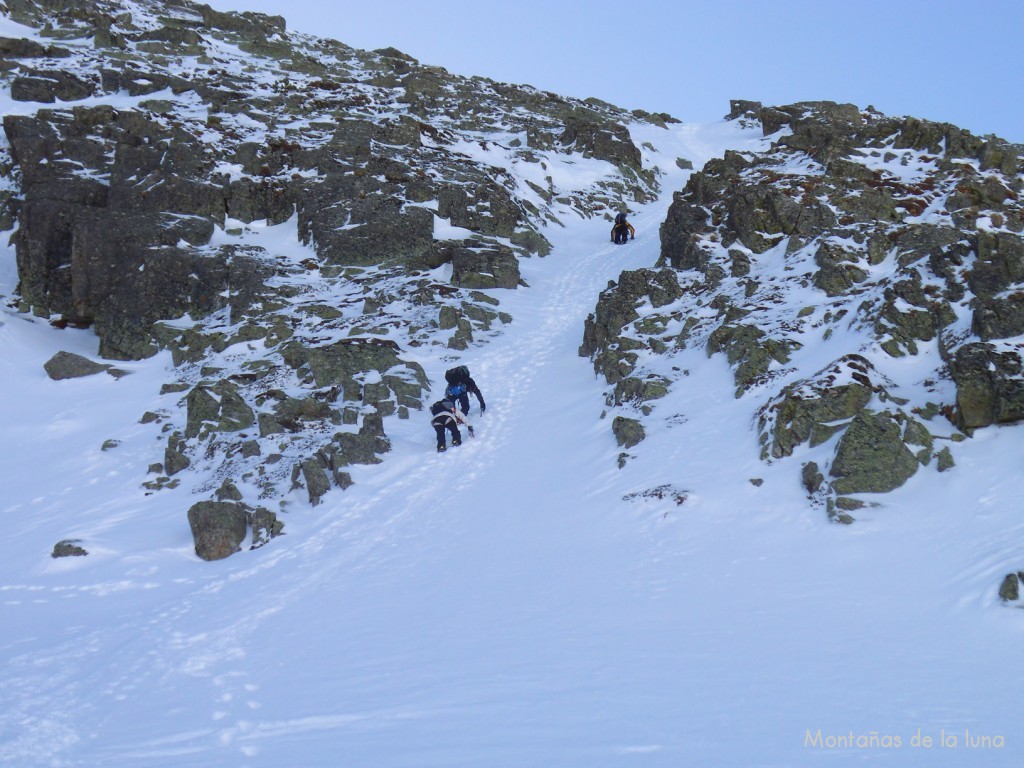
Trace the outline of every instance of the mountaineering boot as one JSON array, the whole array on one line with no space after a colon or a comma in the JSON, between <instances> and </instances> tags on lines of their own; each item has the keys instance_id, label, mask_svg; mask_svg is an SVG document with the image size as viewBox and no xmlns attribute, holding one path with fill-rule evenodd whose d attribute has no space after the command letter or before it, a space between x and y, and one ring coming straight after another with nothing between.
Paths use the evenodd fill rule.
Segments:
<instances>
[{"instance_id":1,"label":"mountaineering boot","mask_svg":"<svg viewBox=\"0 0 1024 768\"><path fill-rule=\"evenodd\" d=\"M441 445L437 447L437 451L438 453L442 453L446 451L446 446L442 445Z\"/></svg>"},{"instance_id":2,"label":"mountaineering boot","mask_svg":"<svg viewBox=\"0 0 1024 768\"><path fill-rule=\"evenodd\" d=\"M461 440L453 440L452 445L453 447L462 445L461 444Z\"/></svg>"}]
</instances>

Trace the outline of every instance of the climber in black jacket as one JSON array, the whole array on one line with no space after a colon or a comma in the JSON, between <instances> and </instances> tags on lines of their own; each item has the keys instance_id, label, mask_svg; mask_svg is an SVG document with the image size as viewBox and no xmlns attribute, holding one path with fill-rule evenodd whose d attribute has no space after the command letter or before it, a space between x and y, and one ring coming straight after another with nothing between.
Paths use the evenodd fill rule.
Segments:
<instances>
[{"instance_id":1,"label":"climber in black jacket","mask_svg":"<svg viewBox=\"0 0 1024 768\"><path fill-rule=\"evenodd\" d=\"M481 413L485 412L486 405L479 387L471 376L466 366L458 366L457 368L449 369L445 375L448 386L445 392L445 397L457 403L464 415L468 415L470 407L469 393L475 395L480 406Z\"/></svg>"},{"instance_id":2,"label":"climber in black jacket","mask_svg":"<svg viewBox=\"0 0 1024 768\"><path fill-rule=\"evenodd\" d=\"M631 239L635 239L635 229L628 221L625 213L620 212L616 215L614 224L611 233L611 239L616 244L623 244Z\"/></svg>"},{"instance_id":3,"label":"climber in black jacket","mask_svg":"<svg viewBox=\"0 0 1024 768\"><path fill-rule=\"evenodd\" d=\"M461 435L458 425L462 424L466 426L470 436L474 436L474 428L463 415L459 413L455 403L448 399L444 399L433 404L430 409L432 416L431 423L435 430L437 438L437 452L444 452L446 448L446 429L450 432L452 439L452 446L461 446Z\"/></svg>"}]
</instances>

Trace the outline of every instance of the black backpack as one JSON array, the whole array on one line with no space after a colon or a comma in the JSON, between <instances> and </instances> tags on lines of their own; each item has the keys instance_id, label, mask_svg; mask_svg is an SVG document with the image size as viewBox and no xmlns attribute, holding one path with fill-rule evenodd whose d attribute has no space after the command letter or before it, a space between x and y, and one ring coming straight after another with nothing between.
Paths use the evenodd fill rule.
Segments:
<instances>
[{"instance_id":1,"label":"black backpack","mask_svg":"<svg viewBox=\"0 0 1024 768\"><path fill-rule=\"evenodd\" d=\"M627 217L625 213L618 213L615 218L615 226L621 226L625 224Z\"/></svg>"},{"instance_id":2,"label":"black backpack","mask_svg":"<svg viewBox=\"0 0 1024 768\"><path fill-rule=\"evenodd\" d=\"M468 367L464 365L461 365L447 370L445 374L445 378L448 384L451 385L459 383L468 384L470 377L470 373Z\"/></svg>"},{"instance_id":3,"label":"black backpack","mask_svg":"<svg viewBox=\"0 0 1024 768\"><path fill-rule=\"evenodd\" d=\"M443 413L450 413L455 407L454 403L447 399L446 399L433 403L430 409L432 416L437 416Z\"/></svg>"}]
</instances>

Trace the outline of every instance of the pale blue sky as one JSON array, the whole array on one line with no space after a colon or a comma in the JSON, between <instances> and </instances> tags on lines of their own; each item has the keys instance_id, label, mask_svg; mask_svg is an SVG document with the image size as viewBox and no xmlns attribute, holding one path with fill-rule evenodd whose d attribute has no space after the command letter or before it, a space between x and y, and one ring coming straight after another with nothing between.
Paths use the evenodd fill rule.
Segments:
<instances>
[{"instance_id":1,"label":"pale blue sky","mask_svg":"<svg viewBox=\"0 0 1024 768\"><path fill-rule=\"evenodd\" d=\"M627 108L669 113L688 122L710 122L724 117L731 97L779 105L805 100L825 99L873 106L883 112L955 123L977 134L994 133L1015 142L1024 142L1024 63L1020 52L1024 21L1024 0L861 0L846 2L831 0L722 0L698 3L687 0L636 0L627 3L604 0L525 0L496 3L485 0L363 0L208 0L216 9L251 10L285 16L290 29L331 37L358 48L396 47L426 64L442 66L454 73L532 85L568 96L595 96Z\"/></svg>"}]
</instances>

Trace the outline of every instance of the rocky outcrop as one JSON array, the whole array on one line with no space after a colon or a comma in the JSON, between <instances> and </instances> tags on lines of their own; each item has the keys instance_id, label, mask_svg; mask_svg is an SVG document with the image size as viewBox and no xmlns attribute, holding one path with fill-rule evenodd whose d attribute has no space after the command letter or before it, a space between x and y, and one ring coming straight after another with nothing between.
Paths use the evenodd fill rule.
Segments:
<instances>
[{"instance_id":1,"label":"rocky outcrop","mask_svg":"<svg viewBox=\"0 0 1024 768\"><path fill-rule=\"evenodd\" d=\"M337 203L338 198L352 199L354 191L318 189L303 195L298 204L300 232L315 249L331 263L345 265L369 265L387 261L418 262L433 248L433 213L423 208L405 208L405 201L378 190L366 194L361 190L355 194L353 202L343 206Z\"/></svg>"},{"instance_id":2,"label":"rocky outcrop","mask_svg":"<svg viewBox=\"0 0 1024 768\"><path fill-rule=\"evenodd\" d=\"M641 283L671 282L684 287L660 306L643 298L643 291L609 287L585 325L582 352L608 380L607 403L622 408L636 408L622 397L646 377L657 377L657 391L669 390L686 371L670 357L694 347L724 358L732 369L738 399L751 398L765 462L795 460L812 503L824 505L836 521L849 522L862 501L849 495L892 491L925 466L944 472L955 467L954 444L975 428L1020 421L1021 341L1024 331L1024 214L1020 169L1021 148L994 137L978 138L952 125L888 116L852 105L816 101L779 107L736 101L729 116L765 136L760 147L728 151L693 174L675 196L660 231L662 248L657 270L645 270ZM916 384L894 382L882 374L897 359L909 357L927 371ZM656 399L635 414L641 423L656 417Z\"/></svg>"},{"instance_id":3,"label":"rocky outcrop","mask_svg":"<svg viewBox=\"0 0 1024 768\"><path fill-rule=\"evenodd\" d=\"M79 539L66 539L55 544L51 553L51 557L55 559L59 558L87 556L88 554L87 550L82 547Z\"/></svg>"},{"instance_id":4,"label":"rocky outcrop","mask_svg":"<svg viewBox=\"0 0 1024 768\"><path fill-rule=\"evenodd\" d=\"M36 102L71 101L125 91L131 96L171 94L130 109L79 106L4 117L4 127L22 182L17 248L23 300L39 314L58 314L71 323L94 324L104 356L131 360L151 354L160 346L150 330L156 320L188 316L198 320L224 307L223 297L239 295L231 310L252 304L240 296L269 277L259 252L240 254L237 246L217 245L199 256L195 250L228 221L282 223L295 217L300 239L326 264L344 266L401 265L411 272L445 257L433 239L436 215L481 238L450 255L456 263L456 285L472 288L515 287L519 282L517 259L548 247L541 231L554 215L519 197L504 167L511 162L541 162L535 148L481 144L495 155L493 165L450 149L467 130L475 143L489 133L545 131L558 138L544 152L591 156L630 170L624 185L643 198L654 190L653 178L640 172L639 154L624 123L639 118L609 105L539 98L534 89L463 79L423 66L398 51L370 55L335 44L292 39L279 17L218 12L186 1L179 4L196 26L165 16L160 3L143 2L115 15L103 4L86 3L74 21L76 35L95 35L96 47L60 49L8 38L0 53L14 62L14 97ZM231 74L206 55L210 41L221 39L266 62L263 73L246 66ZM24 24L57 27L71 21L47 6L23 3L9 9ZM395 88L403 82L436 82L435 98L415 98L415 113L395 98ZM196 57L198 66L178 75L160 56ZM68 65L45 70L26 63L61 55ZM577 205L592 216L600 189ZM291 128L300 112L308 129Z\"/></svg>"},{"instance_id":5,"label":"rocky outcrop","mask_svg":"<svg viewBox=\"0 0 1024 768\"><path fill-rule=\"evenodd\" d=\"M199 247L210 241L216 223L223 222L224 203L216 184L189 178L210 169L212 162L190 136L171 133L150 118L116 112L108 107L80 108L68 113L41 110L34 116L5 116L4 125L15 161L22 170L24 200L15 239L23 301L49 313L60 313L67 322L96 325L103 356L131 360L153 353L150 325L157 319L179 317L186 313L199 318L223 306L222 292L237 292L236 305L248 304L267 276L253 255L228 246L205 253L179 247L180 242Z\"/></svg>"},{"instance_id":6,"label":"rocky outcrop","mask_svg":"<svg viewBox=\"0 0 1024 768\"><path fill-rule=\"evenodd\" d=\"M764 330L753 325L742 323L724 324L710 334L707 344L708 355L724 352L728 361L734 368L734 376L737 387L737 397L767 375L774 362L780 364L788 362L791 343L784 340L770 338Z\"/></svg>"},{"instance_id":7,"label":"rocky outcrop","mask_svg":"<svg viewBox=\"0 0 1024 768\"><path fill-rule=\"evenodd\" d=\"M618 444L627 449L633 447L641 442L645 439L646 435L644 428L638 420L621 416L617 416L613 419L612 430Z\"/></svg>"},{"instance_id":8,"label":"rocky outcrop","mask_svg":"<svg viewBox=\"0 0 1024 768\"><path fill-rule=\"evenodd\" d=\"M247 533L248 519L246 507L240 503L207 501L194 504L188 511L188 519L192 532L197 556L204 560L221 560L241 550L240 546Z\"/></svg>"},{"instance_id":9,"label":"rocky outcrop","mask_svg":"<svg viewBox=\"0 0 1024 768\"><path fill-rule=\"evenodd\" d=\"M586 157L593 157L605 160L637 170L641 170L641 158L640 151L632 142L628 129L624 126L596 120L582 113L566 119L564 130L559 139L562 144L574 145Z\"/></svg>"},{"instance_id":10,"label":"rocky outcrop","mask_svg":"<svg viewBox=\"0 0 1024 768\"><path fill-rule=\"evenodd\" d=\"M364 415L358 432L339 432L334 434L331 442L321 447L314 455L295 466L292 475L292 489L305 488L309 503L315 506L320 503L323 496L333 487L343 490L352 485L352 477L346 469L354 465L369 465L381 463L380 455L390 452L390 442L384 431L382 416L378 413Z\"/></svg>"},{"instance_id":11,"label":"rocky outcrop","mask_svg":"<svg viewBox=\"0 0 1024 768\"><path fill-rule=\"evenodd\" d=\"M565 216L603 216L617 200L646 200L659 191L655 173L644 169L628 128L638 120L664 126L669 116L634 114L602 102L565 99L532 88L458 77L390 48L369 52L289 32L282 17L221 12L193 2L94 0L75 4L13 0L5 8L12 19L62 43L0 38L0 82L22 106L2 120L8 146L0 147L0 170L10 181L0 192L0 228L14 231L21 308L60 326L89 327L98 335L101 358L133 361L169 350L176 383L161 391L167 405L142 424L160 424L161 454L151 463L146 495L176 487L188 476L196 493L210 496L190 513L200 557L222 557L241 547L247 525L264 544L275 534L274 514L245 504L255 489L262 504L320 503L329 491L352 485L351 466L377 464L389 450L388 421L422 408L431 385L412 350L433 345L447 355L487 342L512 322L495 291L522 288L520 260L549 253L545 230ZM535 166L541 179L542 164L584 158L608 164L608 175L581 188L527 184L510 168ZM45 365L51 377L62 378L118 368L60 355Z\"/></svg>"},{"instance_id":12,"label":"rocky outcrop","mask_svg":"<svg viewBox=\"0 0 1024 768\"><path fill-rule=\"evenodd\" d=\"M791 383L759 411L759 426L761 431L762 459L779 459L791 455L799 445L808 444L811 448L824 443L864 410L875 395L885 393L880 377L868 360L859 355L849 355L839 360L810 378Z\"/></svg>"},{"instance_id":13,"label":"rocky outcrop","mask_svg":"<svg viewBox=\"0 0 1024 768\"><path fill-rule=\"evenodd\" d=\"M611 284L600 296L595 311L585 321L583 341L578 353L593 358L595 372L603 374L610 384L616 384L634 372L638 356L635 351L643 346L630 336L630 325L640 318L638 307L646 302L654 309L665 307L681 297L684 291L673 272L642 269L622 272L617 283ZM656 316L649 319L650 323L658 324Z\"/></svg>"},{"instance_id":14,"label":"rocky outcrop","mask_svg":"<svg viewBox=\"0 0 1024 768\"><path fill-rule=\"evenodd\" d=\"M101 364L77 354L62 351L57 353L44 364L44 368L49 378L55 380L86 377L111 370L112 366L108 364Z\"/></svg>"},{"instance_id":15,"label":"rocky outcrop","mask_svg":"<svg viewBox=\"0 0 1024 768\"><path fill-rule=\"evenodd\" d=\"M451 284L465 288L480 289L498 288L515 289L520 285L521 281L518 259L510 248L500 245L488 248L473 247L467 243L465 246L451 248L448 253L452 266Z\"/></svg>"},{"instance_id":16,"label":"rocky outcrop","mask_svg":"<svg viewBox=\"0 0 1024 768\"><path fill-rule=\"evenodd\" d=\"M960 429L969 430L994 424L1012 423L1024 419L1024 368L1020 353L1013 349L999 350L994 344L977 342L966 344L958 349L950 367L952 377L956 384L956 413Z\"/></svg>"},{"instance_id":17,"label":"rocky outcrop","mask_svg":"<svg viewBox=\"0 0 1024 768\"><path fill-rule=\"evenodd\" d=\"M211 432L237 432L252 426L255 422L255 413L240 394L237 386L231 381L221 381L212 386L199 385L192 390L186 399L187 405L187 424L184 437L202 439Z\"/></svg>"},{"instance_id":18,"label":"rocky outcrop","mask_svg":"<svg viewBox=\"0 0 1024 768\"><path fill-rule=\"evenodd\" d=\"M272 512L263 508L253 508L243 503L234 501L204 501L194 504L188 511L188 519L192 533L197 556L208 561L224 559L241 550L242 544L251 531L251 548L257 548L283 532L283 525Z\"/></svg>"},{"instance_id":19,"label":"rocky outcrop","mask_svg":"<svg viewBox=\"0 0 1024 768\"><path fill-rule=\"evenodd\" d=\"M361 390L354 377L359 373L372 370L382 375L396 368L407 367L414 381L421 389L427 385L427 379L422 367L415 363L405 363L399 356L400 349L396 343L388 340L356 338L343 340L324 346L310 347L296 341L290 341L280 350L285 363L296 370L311 384L318 386L338 386L346 396L356 399L361 398Z\"/></svg>"},{"instance_id":20,"label":"rocky outcrop","mask_svg":"<svg viewBox=\"0 0 1024 768\"><path fill-rule=\"evenodd\" d=\"M998 595L1002 601L1017 603L1020 599L1020 584L1022 579L1024 579L1024 572L1014 572L1006 575L1001 583L998 591Z\"/></svg>"},{"instance_id":21,"label":"rocky outcrop","mask_svg":"<svg viewBox=\"0 0 1024 768\"><path fill-rule=\"evenodd\" d=\"M515 201L508 190L492 181L456 187L444 187L439 191L438 202L438 214L441 218L449 219L452 225L471 230L480 234L508 238L513 236L520 221L524 217L521 205Z\"/></svg>"},{"instance_id":22,"label":"rocky outcrop","mask_svg":"<svg viewBox=\"0 0 1024 768\"><path fill-rule=\"evenodd\" d=\"M890 412L873 413L865 411L855 416L840 439L830 471L832 488L839 494L874 493L884 493L898 488L915 473L918 467L918 460L904 442L902 425L897 415Z\"/></svg>"},{"instance_id":23,"label":"rocky outcrop","mask_svg":"<svg viewBox=\"0 0 1024 768\"><path fill-rule=\"evenodd\" d=\"M34 40L23 38L0 37L0 59L61 58L71 54L67 49L52 45L46 46Z\"/></svg>"}]
</instances>

